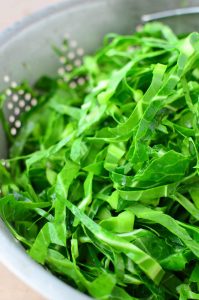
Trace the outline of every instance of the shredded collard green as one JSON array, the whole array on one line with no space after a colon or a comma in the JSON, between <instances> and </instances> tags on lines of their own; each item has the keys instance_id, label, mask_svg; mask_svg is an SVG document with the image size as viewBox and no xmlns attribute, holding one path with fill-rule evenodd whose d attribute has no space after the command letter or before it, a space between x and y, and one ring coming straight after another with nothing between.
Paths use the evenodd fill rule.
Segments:
<instances>
[{"instance_id":1,"label":"shredded collard green","mask_svg":"<svg viewBox=\"0 0 199 300\"><path fill-rule=\"evenodd\" d=\"M188 35L176 36L171 29L161 23L148 23L139 32L128 36L110 34L105 37L103 47L93 55L84 57L83 65L64 75L65 79L43 77L32 87L25 83L15 89L22 88L38 98L38 106L21 116L22 127L15 139L10 136L9 169L0 164L0 182L1 186L0 215L13 234L24 246L31 257L67 283L97 299L129 300L134 299L178 299L182 300L199 299L199 47L199 33L192 33ZM74 89L70 87L70 82L80 76L87 79ZM2 108L5 97L2 92L1 103Z\"/></svg>"}]
</instances>

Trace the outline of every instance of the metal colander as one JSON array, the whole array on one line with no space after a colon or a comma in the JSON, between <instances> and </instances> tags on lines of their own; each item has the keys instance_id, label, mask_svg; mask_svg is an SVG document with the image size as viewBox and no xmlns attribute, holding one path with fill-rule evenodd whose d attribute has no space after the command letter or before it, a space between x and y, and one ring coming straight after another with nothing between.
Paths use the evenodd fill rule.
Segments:
<instances>
[{"instance_id":1,"label":"metal colander","mask_svg":"<svg viewBox=\"0 0 199 300\"><path fill-rule=\"evenodd\" d=\"M17 89L18 84L23 80L27 80L32 83L44 74L52 75L58 72L60 80L64 80L62 76L65 70L69 72L81 64L84 53L92 53L101 43L104 35L109 32L125 34L131 33L141 22L156 20L163 20L168 24L178 33L193 31L198 31L199 27L198 22L199 0L109 0L69 0L60 4L53 6L22 21L0 35L0 90L6 90L7 100L3 112L6 118L11 135L15 136L21 127L20 114L25 110L29 110L37 104L37 99L22 89ZM25 253L23 249L13 238L0 219L0 260L15 272L18 276L48 299L76 299L83 300L89 298L63 283L34 262ZM0 123L0 158L6 158L8 153L8 144L3 130ZM62 44L63 55L60 56L60 61L56 58L52 45L60 46L64 36L69 40L69 46L66 50ZM84 84L86 78L80 77L70 82L70 87L75 89L77 85Z\"/></svg>"}]
</instances>

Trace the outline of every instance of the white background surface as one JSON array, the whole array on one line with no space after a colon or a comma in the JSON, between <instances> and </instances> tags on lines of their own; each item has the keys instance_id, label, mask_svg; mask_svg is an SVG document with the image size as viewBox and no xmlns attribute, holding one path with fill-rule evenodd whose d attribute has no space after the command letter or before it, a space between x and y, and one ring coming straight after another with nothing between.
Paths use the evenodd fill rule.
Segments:
<instances>
[{"instance_id":1,"label":"white background surface","mask_svg":"<svg viewBox=\"0 0 199 300\"><path fill-rule=\"evenodd\" d=\"M58 2L58 0L0 0L0 30L3 30L14 22L20 20L24 16L26 16L44 7L49 4L52 4ZM42 300L44 299L31 289L18 279L11 273L0 263L0 300Z\"/></svg>"},{"instance_id":2,"label":"white background surface","mask_svg":"<svg viewBox=\"0 0 199 300\"><path fill-rule=\"evenodd\" d=\"M8 26L15 21L19 20L22 17L30 14L35 11L44 7L49 4L52 4L60 1L56 0L0 0L0 28L1 30L6 27Z\"/></svg>"}]
</instances>

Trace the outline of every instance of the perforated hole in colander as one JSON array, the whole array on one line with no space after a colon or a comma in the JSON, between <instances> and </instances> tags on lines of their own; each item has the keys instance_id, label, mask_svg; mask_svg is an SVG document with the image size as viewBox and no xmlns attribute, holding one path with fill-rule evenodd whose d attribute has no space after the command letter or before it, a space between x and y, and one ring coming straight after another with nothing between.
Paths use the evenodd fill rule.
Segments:
<instances>
[{"instance_id":1,"label":"perforated hole in colander","mask_svg":"<svg viewBox=\"0 0 199 300\"><path fill-rule=\"evenodd\" d=\"M9 75L5 73L3 80L6 87L6 92L5 90L6 98L6 103L7 119L10 126L10 132L12 136L16 136L18 132L22 125L20 118L21 114L25 111L30 111L32 107L36 107L38 100L30 93L18 88L18 84L16 81L12 81ZM74 89L85 84L87 78L83 76L79 77L75 77L75 79L70 80L70 75L74 70L76 68L81 66L83 61L84 49L78 46L78 42L70 37L68 33L66 33L63 38L63 42L59 50L60 55L59 60L60 65L57 71L58 77L58 82L62 83L67 82L70 88Z\"/></svg>"}]
</instances>

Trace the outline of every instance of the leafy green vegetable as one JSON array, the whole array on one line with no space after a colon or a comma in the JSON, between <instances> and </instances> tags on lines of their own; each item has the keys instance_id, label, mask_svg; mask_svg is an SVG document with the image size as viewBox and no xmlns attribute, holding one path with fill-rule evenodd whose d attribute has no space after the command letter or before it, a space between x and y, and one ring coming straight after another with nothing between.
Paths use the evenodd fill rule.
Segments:
<instances>
[{"instance_id":1,"label":"leafy green vegetable","mask_svg":"<svg viewBox=\"0 0 199 300\"><path fill-rule=\"evenodd\" d=\"M103 47L93 55L84 57L83 65L57 78L41 77L32 88L26 82L15 89L21 88L37 97L38 105L29 112L25 112L20 116L23 125L15 139L8 135L10 142L9 158L0 165L0 215L13 234L24 246L28 254L39 263L43 265L65 282L96 299L130 300L139 299L181 300L199 299L199 136L199 33L192 33L183 37L176 36L170 28L160 23L148 23L138 32L129 36L110 34L105 37ZM78 75L85 79L74 88L71 82L77 81ZM6 98L5 93L1 92L0 103L2 109Z\"/></svg>"}]
</instances>

